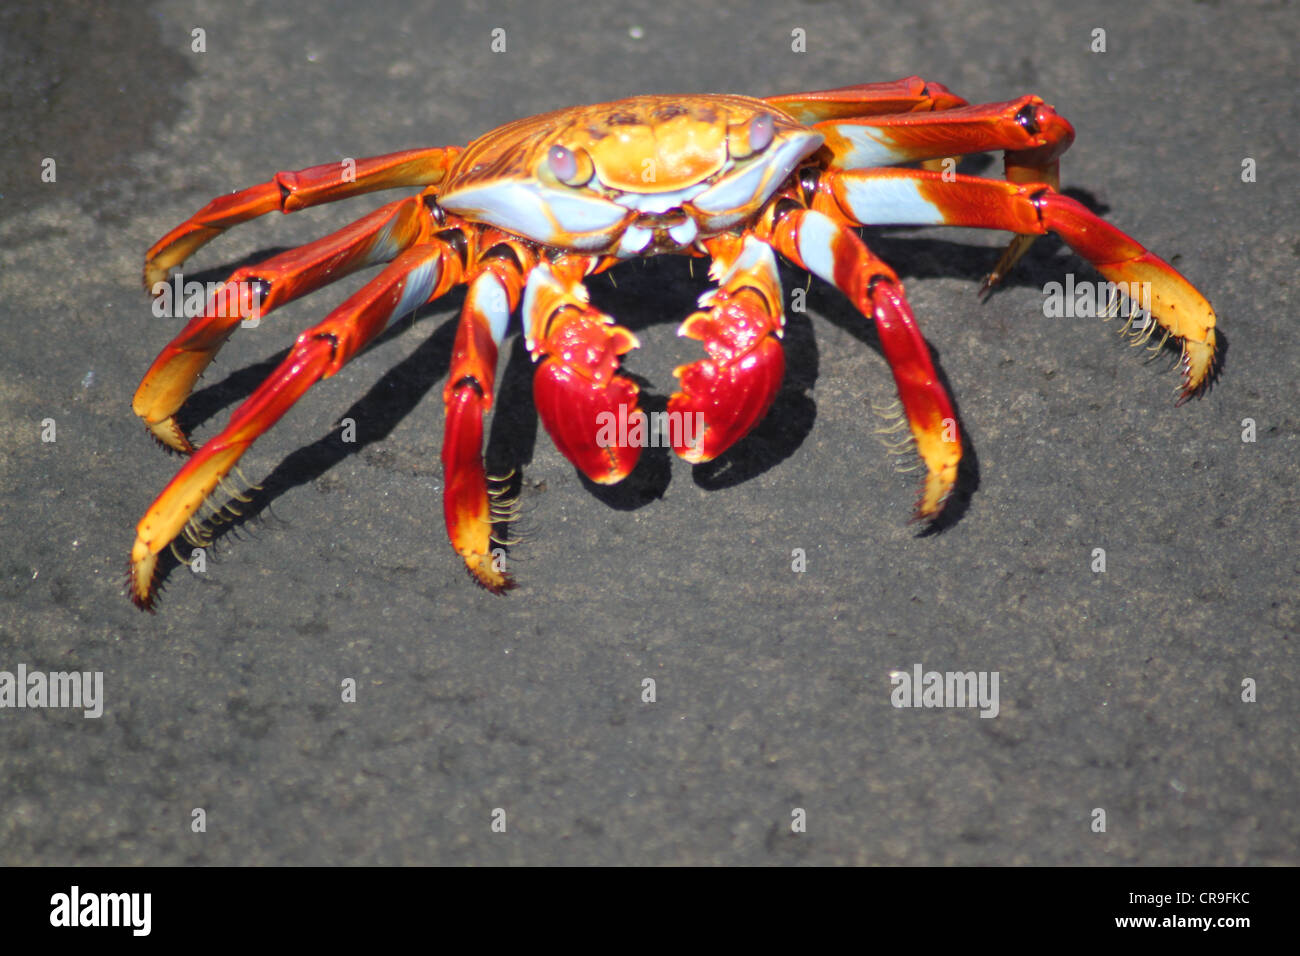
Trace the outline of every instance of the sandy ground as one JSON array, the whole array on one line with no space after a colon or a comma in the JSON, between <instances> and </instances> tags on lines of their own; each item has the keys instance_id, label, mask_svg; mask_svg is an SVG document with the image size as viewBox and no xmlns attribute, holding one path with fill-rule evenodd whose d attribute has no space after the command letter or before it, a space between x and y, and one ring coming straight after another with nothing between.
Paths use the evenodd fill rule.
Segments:
<instances>
[{"instance_id":1,"label":"sandy ground","mask_svg":"<svg viewBox=\"0 0 1300 956\"><path fill-rule=\"evenodd\" d=\"M278 5L212 0L101 10L99 4L8 5L0 16L0 563L0 670L102 672L103 717L51 709L0 710L0 863L824 863L1251 864L1299 862L1296 417L1297 15L1286 3L1115 3L1061 14L1061 4L821 3L728 7L655 0L602 16L553 2L449 11L446 4L328 0L304 20ZM423 309L305 399L245 457L244 472L265 489L201 574L173 567L158 615L135 611L121 590L134 524L179 464L155 447L129 409L132 390L177 323L154 316L138 282L144 249L212 196L306 165L468 139L516 116L641 92L734 91L761 95L912 75L942 81L975 102L1039 92L1077 126L1062 186L1183 270L1215 302L1227 346L1221 381L1208 396L1176 409L1169 352L1147 364L1100 320L1044 317L1045 284L1097 275L1055 238L1040 241L1003 290L981 305L975 292L1005 236L966 230L867 230L868 242L897 268L956 402L967 445L961 488L940 534L907 523L918 475L897 473L874 431L894 388L875 333L837 293L817 282L787 328L788 378L769 420L720 464L695 469L655 449L623 489L602 491L580 480L535 422L526 356L516 336L505 351L489 459L522 469L523 541L511 554L521 587L504 599L473 588L444 540L440 499L441 394L460 295ZM683 260L660 258L593 282L595 299L634 330L644 346L626 362L663 406L674 366L699 355L673 333L707 282ZM291 305L232 340L190 404L197 437L210 436L305 328L366 281L361 275ZM247 225L199 252L186 274L203 281L336 228L382 201L369 198ZM891 670L998 672L1000 713L891 707ZM341 419L356 421L357 442L340 442Z\"/></svg>"}]
</instances>

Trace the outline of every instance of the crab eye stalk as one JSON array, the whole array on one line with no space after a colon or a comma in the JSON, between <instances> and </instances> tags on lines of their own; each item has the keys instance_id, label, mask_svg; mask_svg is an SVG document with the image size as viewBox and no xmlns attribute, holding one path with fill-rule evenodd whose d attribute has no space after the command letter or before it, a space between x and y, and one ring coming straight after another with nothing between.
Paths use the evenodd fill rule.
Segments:
<instances>
[{"instance_id":1,"label":"crab eye stalk","mask_svg":"<svg viewBox=\"0 0 1300 956\"><path fill-rule=\"evenodd\" d=\"M594 167L590 158L584 150L573 151L562 145L555 145L550 148L547 155L547 164L552 174L561 182L569 186L578 187L585 185L591 178L594 172Z\"/></svg>"},{"instance_id":2,"label":"crab eye stalk","mask_svg":"<svg viewBox=\"0 0 1300 956\"><path fill-rule=\"evenodd\" d=\"M775 136L775 127L773 117L769 114L762 114L755 117L746 124L730 128L728 132L728 146L730 156L734 159L742 159L766 149L772 142Z\"/></svg>"}]
</instances>

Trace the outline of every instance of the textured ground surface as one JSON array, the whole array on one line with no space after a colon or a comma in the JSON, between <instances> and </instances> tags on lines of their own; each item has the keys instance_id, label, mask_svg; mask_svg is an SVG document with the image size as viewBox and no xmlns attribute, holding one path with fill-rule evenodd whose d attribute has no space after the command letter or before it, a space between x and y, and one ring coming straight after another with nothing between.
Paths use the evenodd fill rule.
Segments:
<instances>
[{"instance_id":1,"label":"textured ground surface","mask_svg":"<svg viewBox=\"0 0 1300 956\"><path fill-rule=\"evenodd\" d=\"M696 3L656 0L604 17L535 4L449 13L447 4L330 0L304 20L275 5L212 0L97 15L65 2L56 16L10 4L0 16L0 548L0 669L103 671L107 704L99 721L56 710L0 710L0 863L1300 863L1296 385L1297 15L1287 3L1101 3L1085 14L1050 3L1000 3L980 12L938 2L784 4L712 14ZM176 324L153 316L138 279L144 249L211 196L316 162L466 140L517 115L640 92L731 90L763 95L913 74L942 81L974 101L1038 91L1077 125L1063 185L1184 270L1216 303L1228 345L1223 379L1210 396L1177 409L1165 361L1144 365L1101 321L1044 318L1043 284L1089 269L1056 240L1041 241L1003 291L981 306L975 291L1004 236L966 231L869 231L868 240L898 269L957 403L969 450L955 522L929 537L907 523L917 475L897 475L872 431L893 387L874 334L838 295L817 283L788 329L789 378L772 416L723 466L697 470L654 453L620 493L593 492L536 427L522 351L507 349L492 455L523 466L527 541L514 551L521 589L502 600L472 588L445 542L440 518L441 393L459 295L420 313L314 392L245 458L245 472L266 488L240 538L226 536L204 575L173 569L159 615L137 613L120 591L133 525L179 463L155 448L129 410L130 392ZM598 302L633 327L644 346L627 364L666 396L673 366L696 355L673 331L705 284L683 261L658 260L595 283ZM211 434L295 336L365 280L357 278L292 305L231 341L193 400L199 438ZM372 198L245 226L195 256L190 277L214 280L247 257L307 241L379 204ZM997 670L1001 714L891 708L890 670ZM355 418L359 441L341 444L335 422ZM42 158L56 158L57 182L40 182ZM507 811L508 832L489 831L493 808ZM358 681L358 702L339 702L344 679ZM796 807L807 809L808 833L790 833ZM193 808L207 811L207 833L190 832ZM1107 52L1089 52L1093 29L1106 29ZM806 30L807 54L790 51L794 29ZM1097 807L1107 810L1107 833L1089 829ZM641 703L644 679L657 682L657 703ZM806 550L807 572L791 572L793 549ZM1106 549L1107 572L1091 571L1093 549ZM1257 182L1242 182L1243 158L1256 160ZM1245 678L1257 683L1257 703L1240 701Z\"/></svg>"}]
</instances>

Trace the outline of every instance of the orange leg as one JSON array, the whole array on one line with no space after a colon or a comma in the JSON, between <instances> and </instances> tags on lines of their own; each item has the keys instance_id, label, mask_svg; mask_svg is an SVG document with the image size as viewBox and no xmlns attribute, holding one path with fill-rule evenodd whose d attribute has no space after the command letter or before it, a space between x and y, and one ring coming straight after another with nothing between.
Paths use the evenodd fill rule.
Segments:
<instances>
[{"instance_id":1,"label":"orange leg","mask_svg":"<svg viewBox=\"0 0 1300 956\"><path fill-rule=\"evenodd\" d=\"M938 83L928 82L917 75L900 80L856 85L827 90L766 97L765 101L790 113L801 123L810 124L828 120L875 115L946 110L967 105L966 101Z\"/></svg>"},{"instance_id":2,"label":"orange leg","mask_svg":"<svg viewBox=\"0 0 1300 956\"><path fill-rule=\"evenodd\" d=\"M199 248L232 226L277 210L286 213L382 189L436 185L442 181L461 150L457 146L405 151L381 156L321 165L298 171L280 171L270 181L214 199L183 223L172 230L148 251L144 268L144 286L150 289Z\"/></svg>"},{"instance_id":3,"label":"orange leg","mask_svg":"<svg viewBox=\"0 0 1300 956\"><path fill-rule=\"evenodd\" d=\"M1149 288L1151 316L1182 343L1182 402L1207 383L1214 364L1216 315L1207 300L1178 271L1129 236L1046 184L1019 184L967 176L947 177L921 170L879 169L836 172L824 177L814 206L847 214L856 225L925 224L1004 229L1024 235L1054 232L1112 283Z\"/></svg>"},{"instance_id":4,"label":"orange leg","mask_svg":"<svg viewBox=\"0 0 1300 956\"><path fill-rule=\"evenodd\" d=\"M923 112L832 120L814 124L826 137L826 145L833 155L836 168L859 169L919 161L927 169L940 172L947 161L949 178L955 171L955 156L991 151L1003 151L1005 178L1012 183L1044 183L1059 189L1059 160L1074 140L1074 128L1038 96L1024 96L1009 102L957 107L939 112ZM1033 234L1014 236L981 290L987 291L1008 273L1028 250L1037 236Z\"/></svg>"},{"instance_id":5,"label":"orange leg","mask_svg":"<svg viewBox=\"0 0 1300 956\"><path fill-rule=\"evenodd\" d=\"M435 226L428 209L419 196L388 204L332 235L236 271L212 294L205 314L194 318L159 354L142 380L133 399L133 408L157 439L170 448L189 454L194 449L173 417L191 393L195 382L242 320L264 316L275 308L369 265L385 262L426 237ZM253 305L251 314L244 306ZM239 309L229 306L238 301Z\"/></svg>"},{"instance_id":6,"label":"orange leg","mask_svg":"<svg viewBox=\"0 0 1300 956\"><path fill-rule=\"evenodd\" d=\"M1073 127L1038 96L1024 96L1009 102L966 106L935 112L906 113L841 119L818 122L813 127L822 132L838 168L857 168L881 166L991 151L1006 151L1008 180L1019 181L1031 171L1035 182L1049 181L1048 175L1074 138Z\"/></svg>"},{"instance_id":7,"label":"orange leg","mask_svg":"<svg viewBox=\"0 0 1300 956\"><path fill-rule=\"evenodd\" d=\"M884 354L890 365L918 453L927 468L927 477L915 511L918 518L936 517L954 484L961 455L961 443L951 402L931 363L929 349L918 328L895 272L872 253L843 219L807 209L791 209L772 222L765 238L785 257L840 289L864 315L873 316Z\"/></svg>"},{"instance_id":8,"label":"orange leg","mask_svg":"<svg viewBox=\"0 0 1300 956\"><path fill-rule=\"evenodd\" d=\"M470 281L455 340L449 378L443 394L446 416L442 453L444 472L444 514L450 542L477 583L498 595L514 586L514 582L491 553L493 522L509 518L490 499L482 455L483 416L492 406L497 355L511 314L519 303L526 275L535 260L532 252L520 242L504 239L481 259L481 271Z\"/></svg>"},{"instance_id":9,"label":"orange leg","mask_svg":"<svg viewBox=\"0 0 1300 956\"><path fill-rule=\"evenodd\" d=\"M639 387L619 370L621 356L639 345L634 335L605 314L591 307L581 279L599 265L596 259L583 256L567 256L557 261L539 263L527 280L523 311L527 346L538 365L534 378L534 398L540 419L560 451L592 481L604 484L618 483L634 468L645 442L645 421L638 405Z\"/></svg>"},{"instance_id":10,"label":"orange leg","mask_svg":"<svg viewBox=\"0 0 1300 956\"><path fill-rule=\"evenodd\" d=\"M702 341L709 357L675 369L673 374L680 379L681 389L669 399L668 408L674 452L692 463L710 461L745 435L765 416L780 387L784 373L784 357L780 343L784 322L780 282L771 248L755 237L724 234L705 243L713 261L710 272L720 285L700 298L702 309L686 319L678 334Z\"/></svg>"},{"instance_id":11,"label":"orange leg","mask_svg":"<svg viewBox=\"0 0 1300 956\"><path fill-rule=\"evenodd\" d=\"M257 437L264 433L316 382L333 374L394 319L442 294L462 280L462 261L458 252L443 241L435 239L402 253L378 276L332 312L325 320L300 335L286 360L235 411L226 427L190 457L139 522L131 557L129 585L132 600L143 609L153 609L157 555L181 532L191 527L197 512Z\"/></svg>"}]
</instances>

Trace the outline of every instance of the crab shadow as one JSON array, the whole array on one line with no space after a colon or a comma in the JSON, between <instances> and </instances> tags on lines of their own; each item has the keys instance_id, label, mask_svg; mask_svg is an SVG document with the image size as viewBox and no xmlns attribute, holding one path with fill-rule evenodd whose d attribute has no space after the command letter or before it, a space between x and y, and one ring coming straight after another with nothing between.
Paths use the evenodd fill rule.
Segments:
<instances>
[{"instance_id":1,"label":"crab shadow","mask_svg":"<svg viewBox=\"0 0 1300 956\"><path fill-rule=\"evenodd\" d=\"M385 439L447 374L463 290L458 290L386 330L367 350L404 333L425 334L426 338L336 419L366 422L355 441L344 442L338 428L286 456L239 507L240 513L213 530L213 543L240 532L286 492L319 479L340 462ZM784 339L786 377L769 413L749 434L717 459L692 467L692 479L703 489L714 490L741 485L793 456L814 428L817 406L810 393L819 376L820 355L812 323L805 312L789 311ZM620 266L611 282L590 281L592 302L635 333L661 323L682 321L710 281L684 259L661 257ZM516 494L522 482L520 469L533 461L539 424L532 396L532 363L521 336L514 335L507 343L484 454L488 474L514 473L510 483ZM868 245L904 279L965 278L977 289L996 257L996 249L922 235L901 234L895 227L862 230ZM252 393L289 353L288 347L266 359L245 366L193 394L176 417L188 433ZM623 482L608 487L579 476L592 496L617 510L635 510L664 495L671 478L672 456L668 447L646 447L636 468ZM873 324L835 289L814 281L807 296L808 310L875 352L885 373L889 368ZM1041 287L1081 262L1058 238L1049 235L1040 238L1000 287ZM953 493L939 518L920 527L919 537L943 532L961 521L980 482L979 456L965 428L961 429L963 452ZM641 404L648 413L664 411L673 385L637 375L634 358L629 356L627 373L642 387ZM241 265L259 263L282 249L265 249L236 262L187 276L200 282L219 282ZM803 287L808 275L781 262L781 278L786 290ZM1107 208L1084 190L1063 191L1101 216ZM941 383L952 397L940 350L930 345L932 359ZM166 551L159 562L160 586L179 562ZM959 427L962 421L960 404L952 399ZM1227 342L1222 345L1216 373L1221 370ZM432 321L439 323L430 333L423 328Z\"/></svg>"}]
</instances>

